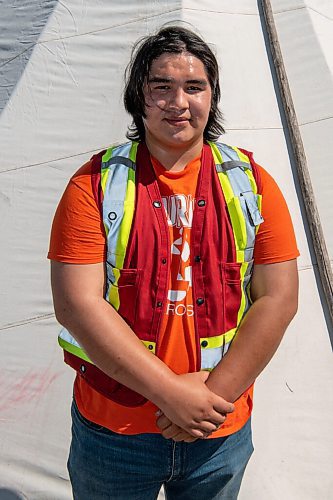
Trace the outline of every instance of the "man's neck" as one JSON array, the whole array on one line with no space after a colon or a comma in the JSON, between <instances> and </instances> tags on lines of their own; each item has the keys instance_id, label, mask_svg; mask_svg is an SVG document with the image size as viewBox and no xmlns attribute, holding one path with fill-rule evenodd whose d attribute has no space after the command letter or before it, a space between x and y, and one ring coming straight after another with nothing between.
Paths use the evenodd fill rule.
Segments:
<instances>
[{"instance_id":1,"label":"man's neck","mask_svg":"<svg viewBox=\"0 0 333 500\"><path fill-rule=\"evenodd\" d=\"M146 143L150 154L160 162L166 170L175 172L183 170L189 162L201 155L203 144L203 140L198 141L192 145L185 147L187 148L164 147L158 144L146 137Z\"/></svg>"}]
</instances>

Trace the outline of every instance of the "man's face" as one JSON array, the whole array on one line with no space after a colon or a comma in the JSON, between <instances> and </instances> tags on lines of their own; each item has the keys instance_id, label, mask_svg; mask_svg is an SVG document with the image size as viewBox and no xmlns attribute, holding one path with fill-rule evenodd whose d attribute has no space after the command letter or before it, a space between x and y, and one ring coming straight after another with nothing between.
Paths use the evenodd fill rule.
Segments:
<instances>
[{"instance_id":1,"label":"man's face","mask_svg":"<svg viewBox=\"0 0 333 500\"><path fill-rule=\"evenodd\" d=\"M203 142L203 133L207 123L211 106L212 92L203 63L193 55L187 52L179 54L173 54L165 53L152 62L149 76L144 88L146 118L143 119L146 132L146 140L148 144L153 144L158 147L169 148L186 149L191 146Z\"/></svg>"}]
</instances>

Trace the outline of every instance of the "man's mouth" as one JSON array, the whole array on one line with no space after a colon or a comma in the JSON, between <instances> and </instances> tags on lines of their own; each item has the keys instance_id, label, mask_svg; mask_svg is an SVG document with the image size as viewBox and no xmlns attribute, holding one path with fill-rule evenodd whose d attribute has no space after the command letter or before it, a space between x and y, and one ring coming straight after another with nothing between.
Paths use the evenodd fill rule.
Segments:
<instances>
[{"instance_id":1,"label":"man's mouth","mask_svg":"<svg viewBox=\"0 0 333 500\"><path fill-rule=\"evenodd\" d=\"M189 122L189 119L187 118L165 118L165 122L166 121L170 124L176 126L180 126L185 124Z\"/></svg>"}]
</instances>

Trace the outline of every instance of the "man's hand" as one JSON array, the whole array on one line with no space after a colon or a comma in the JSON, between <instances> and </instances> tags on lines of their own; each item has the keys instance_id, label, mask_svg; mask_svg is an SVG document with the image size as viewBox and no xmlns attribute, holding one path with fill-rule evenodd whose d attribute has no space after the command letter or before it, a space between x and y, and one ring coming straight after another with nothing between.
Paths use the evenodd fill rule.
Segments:
<instances>
[{"instance_id":1,"label":"man's hand","mask_svg":"<svg viewBox=\"0 0 333 500\"><path fill-rule=\"evenodd\" d=\"M175 424L174 424L163 414L157 418L156 425L161 431L162 436L167 439L172 439L177 442L180 441L190 443L195 441L199 438L195 438ZM203 436L203 440L204 439L210 436L213 432L217 431L220 427L220 425L216 425L214 431L208 432Z\"/></svg>"},{"instance_id":2,"label":"man's hand","mask_svg":"<svg viewBox=\"0 0 333 500\"><path fill-rule=\"evenodd\" d=\"M198 438L192 436L188 433L175 424L174 424L163 414L157 419L156 424L161 431L162 436L167 439L172 439L175 441L181 441L190 443L196 441Z\"/></svg>"},{"instance_id":3,"label":"man's hand","mask_svg":"<svg viewBox=\"0 0 333 500\"><path fill-rule=\"evenodd\" d=\"M170 401L163 413L157 420L157 426L162 430L162 435L166 438L171 438L176 441L182 441L191 442L199 438L206 438L213 432L217 430L226 418L226 414L232 412L234 408L234 406L220 397L216 398L216 395L210 391L207 392L205 382L208 377L209 373L204 371L193 373L178 376L180 381L180 400Z\"/></svg>"}]
</instances>

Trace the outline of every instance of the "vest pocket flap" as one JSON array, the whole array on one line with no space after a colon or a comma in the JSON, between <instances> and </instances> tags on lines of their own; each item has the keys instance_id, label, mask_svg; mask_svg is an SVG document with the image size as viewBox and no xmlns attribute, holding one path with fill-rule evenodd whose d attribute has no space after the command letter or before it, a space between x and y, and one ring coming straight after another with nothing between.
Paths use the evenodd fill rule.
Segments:
<instances>
[{"instance_id":1,"label":"vest pocket flap","mask_svg":"<svg viewBox=\"0 0 333 500\"><path fill-rule=\"evenodd\" d=\"M106 262L106 268L108 281L113 285L119 287L130 286L134 286L138 284L142 269L120 269L113 266L108 262Z\"/></svg>"},{"instance_id":2,"label":"vest pocket flap","mask_svg":"<svg viewBox=\"0 0 333 500\"><path fill-rule=\"evenodd\" d=\"M137 269L123 269L121 270L120 271L120 276L118 280L118 287L125 286L133 286L138 284L141 272L141 270Z\"/></svg>"},{"instance_id":3,"label":"vest pocket flap","mask_svg":"<svg viewBox=\"0 0 333 500\"><path fill-rule=\"evenodd\" d=\"M231 262L233 263L221 263L221 268L222 280L226 282L227 283L240 283L241 276L240 273L241 267L241 263L237 263Z\"/></svg>"},{"instance_id":4,"label":"vest pocket flap","mask_svg":"<svg viewBox=\"0 0 333 500\"><path fill-rule=\"evenodd\" d=\"M245 203L246 210L251 224L253 225L251 226L257 226L263 222L264 220L259 210L258 201L258 196L251 191L245 191L240 194L240 197L242 197Z\"/></svg>"}]
</instances>

